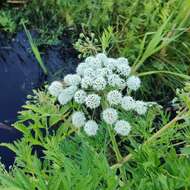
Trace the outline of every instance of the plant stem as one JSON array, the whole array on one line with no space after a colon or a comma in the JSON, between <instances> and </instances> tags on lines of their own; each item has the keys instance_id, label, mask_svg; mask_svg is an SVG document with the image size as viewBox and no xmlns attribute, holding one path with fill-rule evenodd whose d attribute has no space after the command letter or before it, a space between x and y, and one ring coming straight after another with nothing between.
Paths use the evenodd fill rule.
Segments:
<instances>
[{"instance_id":1,"label":"plant stem","mask_svg":"<svg viewBox=\"0 0 190 190\"><path fill-rule=\"evenodd\" d=\"M108 129L111 140L113 147L113 149L115 153L117 160L118 161L119 161L123 158L122 157L121 155L118 147L117 144L114 134L112 132L111 126L109 126Z\"/></svg>"},{"instance_id":2,"label":"plant stem","mask_svg":"<svg viewBox=\"0 0 190 190\"><path fill-rule=\"evenodd\" d=\"M169 71L165 71L161 70L162 71L150 71L137 74L139 76L143 76L155 74L163 74L161 73L165 74L169 74L180 77L187 80L190 80L190 76L183 74Z\"/></svg>"},{"instance_id":3,"label":"plant stem","mask_svg":"<svg viewBox=\"0 0 190 190\"><path fill-rule=\"evenodd\" d=\"M161 136L162 133L166 131L166 130L170 128L178 121L184 118L182 116L187 110L187 108L185 108L180 112L179 112L177 116L168 123L158 131L154 134L142 144L145 145L150 143L157 139L157 138ZM133 156L133 154L131 153L129 154L123 158L120 162L117 163L112 166L111 165L111 169L115 169L120 168L124 164L130 160Z\"/></svg>"},{"instance_id":4,"label":"plant stem","mask_svg":"<svg viewBox=\"0 0 190 190\"><path fill-rule=\"evenodd\" d=\"M112 128L113 127L109 125L108 128L109 133L113 147L113 149L115 153L117 161L118 162L119 162L123 159L121 155L116 141L115 136L113 133ZM119 168L120 170L121 175L124 183L125 182L126 182L127 177L126 179L126 173L124 168Z\"/></svg>"}]
</instances>

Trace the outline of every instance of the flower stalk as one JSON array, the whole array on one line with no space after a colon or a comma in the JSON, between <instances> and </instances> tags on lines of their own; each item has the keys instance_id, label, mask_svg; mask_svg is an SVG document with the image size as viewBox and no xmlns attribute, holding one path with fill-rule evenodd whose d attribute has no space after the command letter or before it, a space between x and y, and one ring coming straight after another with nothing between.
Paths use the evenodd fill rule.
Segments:
<instances>
[{"instance_id":1,"label":"flower stalk","mask_svg":"<svg viewBox=\"0 0 190 190\"><path fill-rule=\"evenodd\" d=\"M158 138L167 130L173 126L174 126L174 124L178 121L185 118L183 116L184 114L187 110L187 108L184 108L183 110L179 112L177 116L164 126L158 131L154 134L148 139L146 140L142 146L148 144L152 142ZM127 162L132 159L133 155L131 152L130 154L129 154L123 158L122 159L121 161L111 166L111 169L116 169L121 167Z\"/></svg>"}]
</instances>

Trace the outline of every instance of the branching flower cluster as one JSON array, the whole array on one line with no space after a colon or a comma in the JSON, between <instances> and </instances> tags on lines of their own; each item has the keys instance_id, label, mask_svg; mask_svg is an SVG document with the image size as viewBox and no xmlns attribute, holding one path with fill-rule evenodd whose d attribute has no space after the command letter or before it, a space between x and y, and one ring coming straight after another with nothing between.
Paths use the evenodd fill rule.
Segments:
<instances>
[{"instance_id":1,"label":"branching flower cluster","mask_svg":"<svg viewBox=\"0 0 190 190\"><path fill-rule=\"evenodd\" d=\"M72 123L74 127L79 128L83 128L86 134L90 136L94 136L97 132L99 127L98 125L97 117L93 117L94 110L98 109L97 113L102 114L98 118L102 118L105 123L113 127L116 133L123 136L127 136L131 130L131 126L129 122L119 118L119 110L128 111L132 111L137 114L143 115L147 112L148 104L140 100L136 100L131 96L127 95L123 95L125 90L128 94L132 91L137 91L141 85L141 81L139 77L131 74L131 67L129 66L128 59L121 57L116 59L112 58L108 58L105 54L99 52L95 57L91 56L86 58L84 62L80 63L77 68L75 74L69 74L65 76L63 82L57 81L52 82L48 89L51 95L57 97L57 99L62 106L72 101L80 105L80 109L72 114Z\"/></svg>"}]
</instances>

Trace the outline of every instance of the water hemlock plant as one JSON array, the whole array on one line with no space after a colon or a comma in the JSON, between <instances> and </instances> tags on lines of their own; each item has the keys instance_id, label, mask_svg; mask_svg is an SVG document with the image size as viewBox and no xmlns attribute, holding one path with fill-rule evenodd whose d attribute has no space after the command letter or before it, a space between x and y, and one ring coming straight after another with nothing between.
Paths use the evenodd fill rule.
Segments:
<instances>
[{"instance_id":1,"label":"water hemlock plant","mask_svg":"<svg viewBox=\"0 0 190 190\"><path fill-rule=\"evenodd\" d=\"M87 57L84 62L80 63L76 69L76 74L69 74L64 77L63 81L54 81L48 88L50 94L56 97L58 101L61 105L65 105L72 101L76 106L71 116L73 127L80 129L83 127L86 134L93 137L98 131L98 122L105 122L111 132L112 129L118 134L124 136L128 135L132 127L129 122L120 118L120 112L129 111L133 112L135 116L138 115L145 115L150 104L141 100L135 100L131 95L132 91L136 91L141 87L141 82L140 78L131 74L131 68L129 65L127 58L121 57L116 59L107 57L104 53L100 53L95 56Z\"/></svg>"},{"instance_id":2,"label":"water hemlock plant","mask_svg":"<svg viewBox=\"0 0 190 190\"><path fill-rule=\"evenodd\" d=\"M95 56L90 56L86 58L84 62L80 63L76 69L76 74L69 74L64 77L63 81L54 81L48 88L50 94L57 98L58 102L63 106L72 102L75 107L71 113L71 120L73 127L77 132L83 130L87 136L93 136L98 135L99 125L101 123L105 123L104 128L108 131L116 158L117 162L121 161L122 157L115 138L116 133L117 134L122 137L128 136L133 127L126 119L121 117L121 112L131 112L136 117L141 116L146 114L148 107L152 104L140 100L136 100L132 97L132 93L138 90L141 85L141 81L139 77L132 75L130 66L127 58L122 57L118 58L109 58L104 53L100 53ZM121 170L123 177L121 178L125 179L125 172Z\"/></svg>"}]
</instances>

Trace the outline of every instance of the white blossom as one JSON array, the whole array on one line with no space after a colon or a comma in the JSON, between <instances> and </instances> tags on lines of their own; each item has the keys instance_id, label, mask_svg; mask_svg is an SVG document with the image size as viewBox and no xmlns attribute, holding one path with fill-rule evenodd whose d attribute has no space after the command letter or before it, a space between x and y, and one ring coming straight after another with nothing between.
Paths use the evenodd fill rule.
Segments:
<instances>
[{"instance_id":1,"label":"white blossom","mask_svg":"<svg viewBox=\"0 0 190 190\"><path fill-rule=\"evenodd\" d=\"M102 105L109 104L110 108L106 108L102 111L101 116L102 120L106 123L113 126L116 133L123 136L127 136L131 129L131 125L127 121L123 120L119 120L118 111L121 108L126 111L134 111L140 115L144 115L147 111L149 104L142 101L136 101L130 96L122 96L122 90L126 88L136 91L141 85L141 79L137 76L131 76L131 67L129 66L128 59L123 57L117 58L108 58L105 53L100 53L95 56L86 57L85 62L80 63L76 69L76 74L69 74L64 77L64 82L68 87L64 87L62 83L58 81L54 81L49 87L48 90L51 95L55 96L60 104L64 105L68 103L73 100L75 102L79 104L83 104L82 106L88 114L92 114L90 109L95 109ZM84 132L89 136L95 136L97 133L99 127L95 120L90 120L86 121L85 115L82 111L78 111L82 109L79 105L78 110L71 115L72 123L74 127L79 128L84 127ZM99 119L99 109L97 109L97 119ZM101 106L100 110L104 108Z\"/></svg>"},{"instance_id":2,"label":"white blossom","mask_svg":"<svg viewBox=\"0 0 190 190\"><path fill-rule=\"evenodd\" d=\"M85 100L85 103L88 108L94 109L98 107L99 107L101 98L99 98L101 97L96 94L91 94L87 96Z\"/></svg>"},{"instance_id":3,"label":"white blossom","mask_svg":"<svg viewBox=\"0 0 190 190\"><path fill-rule=\"evenodd\" d=\"M88 77L93 79L94 78L96 77L96 71L92 68L88 67L90 68L86 68L84 71L84 77Z\"/></svg>"},{"instance_id":4,"label":"white blossom","mask_svg":"<svg viewBox=\"0 0 190 190\"><path fill-rule=\"evenodd\" d=\"M112 70L108 68L100 68L102 69L97 69L96 75L97 74L98 76L105 77L106 77L112 74L113 74Z\"/></svg>"},{"instance_id":5,"label":"white blossom","mask_svg":"<svg viewBox=\"0 0 190 190\"><path fill-rule=\"evenodd\" d=\"M103 118L103 119L106 123L111 125L115 123L116 122L118 118L118 114L116 110L112 108L108 108L104 110L102 114Z\"/></svg>"},{"instance_id":6,"label":"white blossom","mask_svg":"<svg viewBox=\"0 0 190 190\"><path fill-rule=\"evenodd\" d=\"M53 96L57 97L61 92L63 90L63 86L61 82L57 81L52 82L51 84L48 88L49 93Z\"/></svg>"},{"instance_id":7,"label":"white blossom","mask_svg":"<svg viewBox=\"0 0 190 190\"><path fill-rule=\"evenodd\" d=\"M136 101L135 104L135 110L139 115L143 115L147 112L148 106L147 108L147 103L146 103L142 101Z\"/></svg>"},{"instance_id":8,"label":"white blossom","mask_svg":"<svg viewBox=\"0 0 190 190\"><path fill-rule=\"evenodd\" d=\"M140 87L141 81L139 77L135 76L130 76L127 80L127 85L130 90L134 90L135 91Z\"/></svg>"},{"instance_id":9,"label":"white blossom","mask_svg":"<svg viewBox=\"0 0 190 190\"><path fill-rule=\"evenodd\" d=\"M107 95L107 98L108 102L112 105L117 105L121 103L122 99L122 95L119 91L115 90L110 91Z\"/></svg>"},{"instance_id":10,"label":"white blossom","mask_svg":"<svg viewBox=\"0 0 190 190\"><path fill-rule=\"evenodd\" d=\"M122 108L127 111L131 111L131 110L135 109L136 103L134 99L130 96L126 96L122 98L121 105Z\"/></svg>"},{"instance_id":11,"label":"white blossom","mask_svg":"<svg viewBox=\"0 0 190 190\"><path fill-rule=\"evenodd\" d=\"M79 64L76 69L77 74L82 76L84 73L84 71L87 67L88 69L88 64L84 62L83 62Z\"/></svg>"},{"instance_id":12,"label":"white blossom","mask_svg":"<svg viewBox=\"0 0 190 190\"><path fill-rule=\"evenodd\" d=\"M117 59L117 61L119 64L123 64L128 65L129 63L127 58L121 57Z\"/></svg>"},{"instance_id":13,"label":"white blossom","mask_svg":"<svg viewBox=\"0 0 190 190\"><path fill-rule=\"evenodd\" d=\"M102 65L100 60L95 57L91 56L89 57L88 57L85 59L85 63L87 63L89 67L93 68L94 69L101 68Z\"/></svg>"},{"instance_id":14,"label":"white blossom","mask_svg":"<svg viewBox=\"0 0 190 190\"><path fill-rule=\"evenodd\" d=\"M92 86L93 84L93 78L88 77L84 77L83 79L82 77L81 83L81 87L85 89L86 89Z\"/></svg>"},{"instance_id":15,"label":"white blossom","mask_svg":"<svg viewBox=\"0 0 190 190\"><path fill-rule=\"evenodd\" d=\"M106 81L103 77L98 77L94 80L93 85L93 89L99 91L99 90L103 90L106 86L107 82Z\"/></svg>"},{"instance_id":16,"label":"white blossom","mask_svg":"<svg viewBox=\"0 0 190 190\"><path fill-rule=\"evenodd\" d=\"M131 69L129 65L125 64L117 64L116 67L117 72L122 76L127 77L128 77L131 71Z\"/></svg>"},{"instance_id":17,"label":"white blossom","mask_svg":"<svg viewBox=\"0 0 190 190\"><path fill-rule=\"evenodd\" d=\"M125 88L126 84L125 80L120 77L120 76L116 74L112 74L108 76L108 84L113 87L119 87L117 88L121 89Z\"/></svg>"},{"instance_id":18,"label":"white blossom","mask_svg":"<svg viewBox=\"0 0 190 190\"><path fill-rule=\"evenodd\" d=\"M86 122L84 126L84 130L88 136L95 136L97 132L98 128L98 125L94 120L90 120Z\"/></svg>"},{"instance_id":19,"label":"white blossom","mask_svg":"<svg viewBox=\"0 0 190 190\"><path fill-rule=\"evenodd\" d=\"M96 58L100 60L102 62L100 63L105 63L107 59L107 58L106 54L102 53L98 53L96 56Z\"/></svg>"},{"instance_id":20,"label":"white blossom","mask_svg":"<svg viewBox=\"0 0 190 190\"><path fill-rule=\"evenodd\" d=\"M127 136L131 130L131 126L127 121L123 120L118 120L115 125L114 130L115 130L117 134L124 136Z\"/></svg>"},{"instance_id":21,"label":"white blossom","mask_svg":"<svg viewBox=\"0 0 190 190\"><path fill-rule=\"evenodd\" d=\"M80 104L83 104L85 101L86 95L87 95L85 91L83 90L80 90L76 91L76 92L74 96L75 103L76 102Z\"/></svg>"},{"instance_id":22,"label":"white blossom","mask_svg":"<svg viewBox=\"0 0 190 190\"><path fill-rule=\"evenodd\" d=\"M61 91L61 92L58 97L58 100L60 104L64 105L68 103L70 101L71 101L74 95L77 90L77 87L75 86L71 86L69 87L68 87Z\"/></svg>"},{"instance_id":23,"label":"white blossom","mask_svg":"<svg viewBox=\"0 0 190 190\"><path fill-rule=\"evenodd\" d=\"M69 74L64 77L64 82L68 85L72 86L76 86L80 84L81 78L79 75L75 74Z\"/></svg>"},{"instance_id":24,"label":"white blossom","mask_svg":"<svg viewBox=\"0 0 190 190\"><path fill-rule=\"evenodd\" d=\"M83 126L84 126L86 120L85 116L83 112L77 111L78 112L74 112L72 115L72 124L75 126L73 127L80 128Z\"/></svg>"},{"instance_id":25,"label":"white blossom","mask_svg":"<svg viewBox=\"0 0 190 190\"><path fill-rule=\"evenodd\" d=\"M104 66L109 69L113 71L114 70L115 70L117 62L116 59L112 58L106 58L108 59L104 62Z\"/></svg>"}]
</instances>

